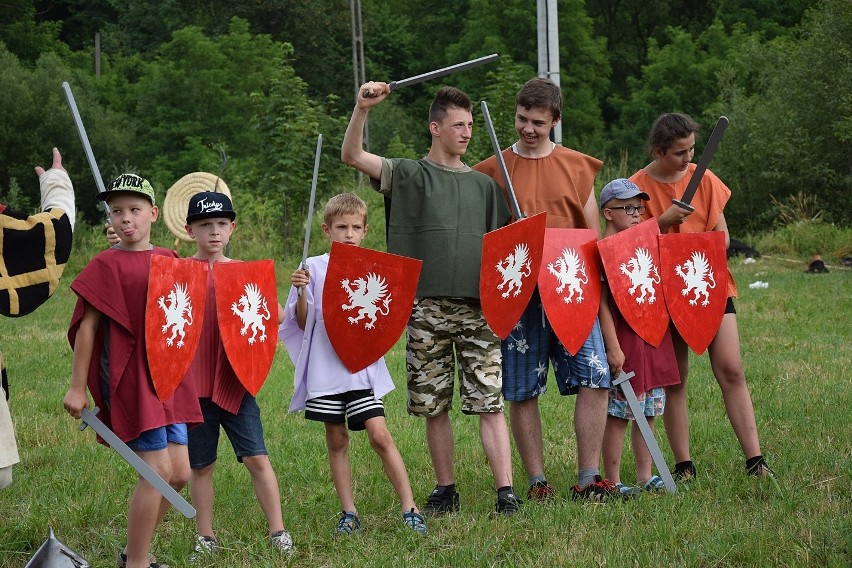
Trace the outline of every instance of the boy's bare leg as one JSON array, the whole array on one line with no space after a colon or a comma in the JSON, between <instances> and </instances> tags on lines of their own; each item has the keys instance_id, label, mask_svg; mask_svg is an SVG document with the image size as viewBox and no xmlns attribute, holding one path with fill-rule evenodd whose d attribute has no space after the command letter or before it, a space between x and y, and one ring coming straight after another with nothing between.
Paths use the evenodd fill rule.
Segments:
<instances>
[{"instance_id":1,"label":"boy's bare leg","mask_svg":"<svg viewBox=\"0 0 852 568\"><path fill-rule=\"evenodd\" d=\"M127 543L126 550L128 568L148 568L150 561L148 555L154 532L161 517L165 513L163 505L164 500L159 492L149 483L140 477L138 481L130 502L128 510ZM171 481L172 471L172 461L168 450L162 450L137 453L160 477L167 481Z\"/></svg>"},{"instance_id":2,"label":"boy's bare leg","mask_svg":"<svg viewBox=\"0 0 852 568\"><path fill-rule=\"evenodd\" d=\"M689 441L689 424L687 404L688 351L688 347L679 334L672 332L672 338L680 376L680 384L665 387L666 399L666 407L663 416L667 438L673 453L675 464L691 460Z\"/></svg>"},{"instance_id":3,"label":"boy's bare leg","mask_svg":"<svg viewBox=\"0 0 852 568\"><path fill-rule=\"evenodd\" d=\"M604 477L616 483L620 483L620 469L622 458L622 449L628 421L623 419L612 416L607 416L602 449L604 469ZM632 437L635 452L636 435L638 435L640 443L644 443L642 438L641 433L637 434L635 428ZM638 466L638 456L637 458L637 468Z\"/></svg>"},{"instance_id":4,"label":"boy's bare leg","mask_svg":"<svg viewBox=\"0 0 852 568\"><path fill-rule=\"evenodd\" d=\"M453 461L454 447L454 435L448 410L439 415L426 418L426 436L432 463L438 485L446 486L454 483L454 465Z\"/></svg>"},{"instance_id":5,"label":"boy's bare leg","mask_svg":"<svg viewBox=\"0 0 852 568\"><path fill-rule=\"evenodd\" d=\"M513 486L513 480L509 436L504 413L500 411L480 414L480 435L482 445L492 471L496 489L506 486Z\"/></svg>"},{"instance_id":6,"label":"boy's bare leg","mask_svg":"<svg viewBox=\"0 0 852 568\"><path fill-rule=\"evenodd\" d=\"M736 318L735 314L725 314L716 336L708 349L712 370L721 389L726 410L729 419L746 458L757 456L761 454L754 410L749 389L746 381L742 362Z\"/></svg>"},{"instance_id":7,"label":"boy's bare leg","mask_svg":"<svg viewBox=\"0 0 852 568\"><path fill-rule=\"evenodd\" d=\"M402 511L407 512L413 510L418 512L414 499L408 475L403 460L387 427L385 418L380 416L366 420L365 425L371 446L381 458L385 472L400 499Z\"/></svg>"},{"instance_id":8,"label":"boy's bare leg","mask_svg":"<svg viewBox=\"0 0 852 568\"><path fill-rule=\"evenodd\" d=\"M529 400L509 402L511 431L526 474L530 477L544 474L542 428L537 397Z\"/></svg>"},{"instance_id":9,"label":"boy's bare leg","mask_svg":"<svg viewBox=\"0 0 852 568\"><path fill-rule=\"evenodd\" d=\"M199 469L193 469L191 473L190 490L190 494L193 505L196 509L197 514L195 519L196 523L197 533L202 536L207 536L214 537L213 520L214 493L213 476L215 466L215 462Z\"/></svg>"},{"instance_id":10,"label":"boy's bare leg","mask_svg":"<svg viewBox=\"0 0 852 568\"><path fill-rule=\"evenodd\" d=\"M279 486L269 459L267 455L243 457L243 462L251 475L256 497L267 521L270 535L284 529Z\"/></svg>"},{"instance_id":11,"label":"boy's bare leg","mask_svg":"<svg viewBox=\"0 0 852 568\"><path fill-rule=\"evenodd\" d=\"M348 455L349 438L344 424L325 423L326 442L332 479L343 510L355 512L355 507L351 479L351 473Z\"/></svg>"},{"instance_id":12,"label":"boy's bare leg","mask_svg":"<svg viewBox=\"0 0 852 568\"><path fill-rule=\"evenodd\" d=\"M635 460L637 480L641 486L645 483L652 477L652 457L636 421L632 421L631 442ZM654 431L654 417L647 417L647 422L653 433Z\"/></svg>"},{"instance_id":13,"label":"boy's bare leg","mask_svg":"<svg viewBox=\"0 0 852 568\"><path fill-rule=\"evenodd\" d=\"M580 387L575 405L574 425L577 441L578 469L597 469L600 465L601 450L603 443L603 434L606 425L608 398L608 388L594 388Z\"/></svg>"}]
</instances>

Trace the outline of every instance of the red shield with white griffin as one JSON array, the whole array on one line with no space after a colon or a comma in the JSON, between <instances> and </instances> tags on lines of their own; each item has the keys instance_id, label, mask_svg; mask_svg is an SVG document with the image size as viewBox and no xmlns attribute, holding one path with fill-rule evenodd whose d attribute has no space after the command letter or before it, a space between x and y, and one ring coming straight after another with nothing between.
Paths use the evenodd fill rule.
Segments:
<instances>
[{"instance_id":1,"label":"red shield with white griffin","mask_svg":"<svg viewBox=\"0 0 852 568\"><path fill-rule=\"evenodd\" d=\"M404 331L412 311L422 261L336 242L332 242L322 299L324 320L330 341L340 359L350 372L356 373L378 360L394 345Z\"/></svg>"},{"instance_id":2,"label":"red shield with white griffin","mask_svg":"<svg viewBox=\"0 0 852 568\"><path fill-rule=\"evenodd\" d=\"M669 312L677 330L688 346L699 355L705 351L715 336L721 323L727 300L727 259L724 233L720 231L698 233L680 233L660 235L659 242L664 293Z\"/></svg>"},{"instance_id":3,"label":"red shield with white griffin","mask_svg":"<svg viewBox=\"0 0 852 568\"><path fill-rule=\"evenodd\" d=\"M611 294L627 324L645 341L656 348L660 345L669 324L669 317L663 295L660 273L659 228L656 219L649 219L635 226L603 239L597 243Z\"/></svg>"},{"instance_id":4,"label":"red shield with white griffin","mask_svg":"<svg viewBox=\"0 0 852 568\"><path fill-rule=\"evenodd\" d=\"M496 335L502 339L506 338L517 323L530 300L534 290L541 263L541 258L544 242L546 214L545 212L523 219L484 235L480 276L480 299L485 319Z\"/></svg>"},{"instance_id":5,"label":"red shield with white griffin","mask_svg":"<svg viewBox=\"0 0 852 568\"><path fill-rule=\"evenodd\" d=\"M599 258L596 245L597 235L592 229L546 228L541 267L538 277L538 285L543 307L554 332L570 354L575 355L583 345L591 332L598 313L601 287Z\"/></svg>"},{"instance_id":6,"label":"red shield with white griffin","mask_svg":"<svg viewBox=\"0 0 852 568\"><path fill-rule=\"evenodd\" d=\"M146 306L145 327L147 358L155 390L160 401L165 401L170 398L186 374L194 357L200 339L204 316L207 275L207 264L158 255L152 255Z\"/></svg>"},{"instance_id":7,"label":"red shield with white griffin","mask_svg":"<svg viewBox=\"0 0 852 568\"><path fill-rule=\"evenodd\" d=\"M249 393L256 396L267 377L274 357L277 341L278 315L277 289L272 259L260 261L215 263L213 271L217 313L222 341L229 361L237 377Z\"/></svg>"}]
</instances>

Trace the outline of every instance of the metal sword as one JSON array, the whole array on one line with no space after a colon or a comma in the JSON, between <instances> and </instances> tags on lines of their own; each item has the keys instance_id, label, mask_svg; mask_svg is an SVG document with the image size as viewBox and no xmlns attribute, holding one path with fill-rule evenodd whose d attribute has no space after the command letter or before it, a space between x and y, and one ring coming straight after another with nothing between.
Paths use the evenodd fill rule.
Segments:
<instances>
[{"instance_id":1,"label":"metal sword","mask_svg":"<svg viewBox=\"0 0 852 568\"><path fill-rule=\"evenodd\" d=\"M99 410L96 406L92 412L85 408L82 412L79 430L83 431L88 425L145 479L149 483L183 515L188 518L196 517L196 509L189 503L132 450L108 427L95 415Z\"/></svg>"},{"instance_id":2,"label":"metal sword","mask_svg":"<svg viewBox=\"0 0 852 568\"><path fill-rule=\"evenodd\" d=\"M507 168L502 154L502 150L496 136L486 101L481 101L481 108L484 116L486 129L490 138L495 157L498 163L505 185L508 195L509 193L511 204L516 219L517 221L527 216L520 211L519 206Z\"/></svg>"},{"instance_id":3,"label":"metal sword","mask_svg":"<svg viewBox=\"0 0 852 568\"><path fill-rule=\"evenodd\" d=\"M728 120L725 116L721 116L718 120L701 156L684 193L680 200L674 198L673 203L679 207L690 212L694 211L694 207L690 205L692 199L709 164L718 145L721 140L728 125Z\"/></svg>"},{"instance_id":4,"label":"metal sword","mask_svg":"<svg viewBox=\"0 0 852 568\"><path fill-rule=\"evenodd\" d=\"M639 404L638 400L629 379L636 375L634 372L626 373L622 370L618 378L613 381L613 385L618 385L621 389L626 398L637 425L647 446L658 471L665 484L667 491L672 492L676 492L677 488L663 456L661 450L652 430L651 430L643 411Z\"/></svg>"},{"instance_id":5,"label":"metal sword","mask_svg":"<svg viewBox=\"0 0 852 568\"><path fill-rule=\"evenodd\" d=\"M84 126L70 86L68 82L63 82L62 85L82 144L88 161L99 193L105 192L105 187ZM108 219L109 217L109 207L106 202L102 202Z\"/></svg>"},{"instance_id":6,"label":"metal sword","mask_svg":"<svg viewBox=\"0 0 852 568\"><path fill-rule=\"evenodd\" d=\"M389 89L392 91L398 88L414 85L429 80L468 69L494 61L500 57L495 53L461 63L442 68L436 70L389 83ZM365 91L364 96L369 96Z\"/></svg>"},{"instance_id":7,"label":"metal sword","mask_svg":"<svg viewBox=\"0 0 852 568\"><path fill-rule=\"evenodd\" d=\"M308 250L312 226L312 220L314 208L319 166L320 162L323 134L319 134L317 142L314 166L308 212L302 258L300 264L300 268L307 269L306 261L308 256ZM297 292L298 296L302 296L303 287L298 287Z\"/></svg>"}]
</instances>

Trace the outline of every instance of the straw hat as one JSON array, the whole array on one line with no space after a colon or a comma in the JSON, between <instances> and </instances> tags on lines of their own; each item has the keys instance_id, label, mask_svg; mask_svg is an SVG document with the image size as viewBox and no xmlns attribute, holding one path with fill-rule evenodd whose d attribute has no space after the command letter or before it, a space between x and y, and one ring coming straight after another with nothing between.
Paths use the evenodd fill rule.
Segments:
<instances>
[{"instance_id":1,"label":"straw hat","mask_svg":"<svg viewBox=\"0 0 852 568\"><path fill-rule=\"evenodd\" d=\"M205 172L196 172L185 175L167 190L165 199L162 208L163 217L167 228L180 240L187 242L193 242L185 230L186 218L190 200L197 193L210 191L222 193L231 198L230 191L224 180L213 174Z\"/></svg>"}]
</instances>

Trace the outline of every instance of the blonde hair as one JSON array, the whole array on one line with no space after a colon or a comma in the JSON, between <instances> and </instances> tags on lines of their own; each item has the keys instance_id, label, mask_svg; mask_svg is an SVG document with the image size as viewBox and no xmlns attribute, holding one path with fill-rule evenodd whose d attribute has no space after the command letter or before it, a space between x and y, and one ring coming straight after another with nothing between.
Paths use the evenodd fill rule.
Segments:
<instances>
[{"instance_id":1,"label":"blonde hair","mask_svg":"<svg viewBox=\"0 0 852 568\"><path fill-rule=\"evenodd\" d=\"M367 223L367 205L365 201L353 193L349 192L336 195L329 199L324 209L323 216L323 222L327 225L331 225L333 218L343 215L356 214L363 215L365 226Z\"/></svg>"}]
</instances>

